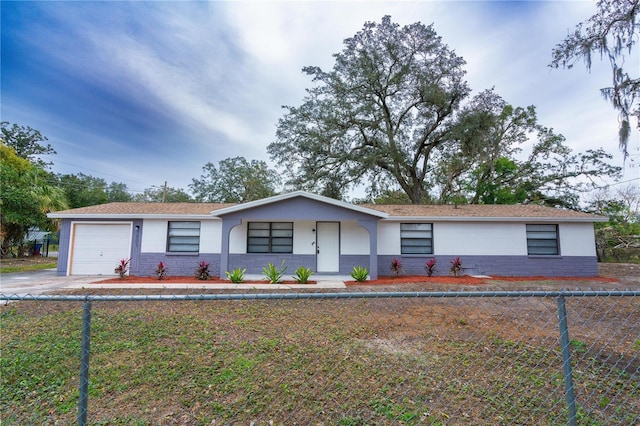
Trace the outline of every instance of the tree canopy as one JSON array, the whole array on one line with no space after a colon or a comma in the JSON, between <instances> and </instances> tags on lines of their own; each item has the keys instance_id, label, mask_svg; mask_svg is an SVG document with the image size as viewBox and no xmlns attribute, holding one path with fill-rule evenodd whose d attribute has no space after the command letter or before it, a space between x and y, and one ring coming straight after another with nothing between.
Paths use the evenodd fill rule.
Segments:
<instances>
[{"instance_id":1,"label":"tree canopy","mask_svg":"<svg viewBox=\"0 0 640 426\"><path fill-rule=\"evenodd\" d=\"M55 150L48 144L44 145L40 144L49 140L38 131L28 126L21 126L14 124L10 127L8 122L2 122L0 125L2 136L2 143L14 149L16 155L21 158L25 159L42 168L45 168L53 163L42 160L40 156L45 155L56 154Z\"/></svg>"},{"instance_id":2,"label":"tree canopy","mask_svg":"<svg viewBox=\"0 0 640 426\"><path fill-rule=\"evenodd\" d=\"M76 174L60 174L57 176L58 184L64 191L69 203L70 208L76 208L101 204L119 201L132 201L133 197L128 193L126 184L112 182L109 184L103 179L80 173Z\"/></svg>"},{"instance_id":3,"label":"tree canopy","mask_svg":"<svg viewBox=\"0 0 640 426\"><path fill-rule=\"evenodd\" d=\"M254 160L248 161L243 157L234 157L220 161L217 167L209 161L203 168L203 175L198 179L194 178L189 186L197 202L213 202L238 203L262 199L276 194L276 188L280 181L279 175L268 167L266 162Z\"/></svg>"},{"instance_id":4,"label":"tree canopy","mask_svg":"<svg viewBox=\"0 0 640 426\"><path fill-rule=\"evenodd\" d=\"M168 203L187 202L193 202L191 196L181 189L170 187L154 187L150 188L146 188L143 193L136 194L133 198L133 201L140 202L164 202Z\"/></svg>"},{"instance_id":5,"label":"tree canopy","mask_svg":"<svg viewBox=\"0 0 640 426\"><path fill-rule=\"evenodd\" d=\"M277 125L276 141L267 146L272 159L287 166L288 182L295 187L319 191L336 182L344 188L363 181L371 182L370 188L384 186L389 179L397 183L413 202L418 202L429 193L424 180L430 170L430 161L434 150L448 140L455 111L469 92L464 76L464 61L445 45L432 27L417 23L403 27L391 22L391 17L385 16L380 23L367 22L362 30L344 42L345 48L336 55L333 70L326 72L318 67L304 67L303 72L311 76L317 85L309 89L301 107L286 106L287 112Z\"/></svg>"},{"instance_id":6,"label":"tree canopy","mask_svg":"<svg viewBox=\"0 0 640 426\"><path fill-rule=\"evenodd\" d=\"M469 89L464 79L464 61L445 45L432 27L417 23L401 27L385 15L380 23L367 22L355 36L344 41L345 48L336 55L333 69L328 72L313 66L303 68L303 72L311 76L314 84L298 107L286 106L284 115L278 122L275 141L267 147L272 159L286 167L287 183L296 188L312 190L340 198L341 191L365 182L370 199L401 200L396 191L401 190L411 203L441 202L510 203L531 201L575 207L581 187L576 178L594 179L599 176L616 176L621 170L606 163L612 157L601 149L575 155L564 143L565 137L538 123L535 107L513 107L491 90L485 90L468 101Z\"/></svg>"},{"instance_id":7,"label":"tree canopy","mask_svg":"<svg viewBox=\"0 0 640 426\"><path fill-rule=\"evenodd\" d=\"M626 159L628 155L627 148L631 130L630 116L635 116L638 130L640 130L640 83L638 63L631 60L631 75L628 68L622 68L627 65L627 57L631 55L632 50L640 35L640 23L637 19L640 12L640 0L599 0L596 5L596 13L584 23L579 23L573 32L568 35L565 40L553 49L551 67L572 68L577 61L584 60L587 69L591 69L593 53L600 54L601 58L609 61L612 72L612 86L601 89L602 96L619 112L619 145Z\"/></svg>"},{"instance_id":8,"label":"tree canopy","mask_svg":"<svg viewBox=\"0 0 640 426\"><path fill-rule=\"evenodd\" d=\"M433 187L438 190L437 201L441 203L452 202L491 204L507 204L534 202L548 205L574 208L578 207L580 193L588 191L598 184L597 178L603 176L618 177L622 169L607 162L613 157L601 149L575 154L565 143L565 138L539 123L535 107L514 107L510 105L492 90L486 90L477 95L460 111L452 133L453 138L438 150L438 161L433 174Z\"/></svg>"},{"instance_id":9,"label":"tree canopy","mask_svg":"<svg viewBox=\"0 0 640 426\"><path fill-rule=\"evenodd\" d=\"M599 261L607 261L613 259L618 262L640 261L640 187L628 185L624 187L602 189L592 194L586 208L587 211L605 216L609 218L608 222L595 224L596 247Z\"/></svg>"},{"instance_id":10,"label":"tree canopy","mask_svg":"<svg viewBox=\"0 0 640 426\"><path fill-rule=\"evenodd\" d=\"M9 246L20 246L23 242L24 235L32 228L53 229L53 224L46 217L47 212L68 208L62 189L48 183L49 173L40 167L19 156L13 148L1 143L0 148L0 206L2 213L0 217L0 256L5 257L9 255Z\"/></svg>"}]
</instances>

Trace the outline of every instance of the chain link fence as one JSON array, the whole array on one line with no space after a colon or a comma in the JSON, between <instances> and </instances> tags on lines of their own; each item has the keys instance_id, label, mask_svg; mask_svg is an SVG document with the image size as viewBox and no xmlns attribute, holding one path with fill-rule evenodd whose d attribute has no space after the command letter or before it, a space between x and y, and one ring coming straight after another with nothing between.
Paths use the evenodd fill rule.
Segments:
<instances>
[{"instance_id":1,"label":"chain link fence","mask_svg":"<svg viewBox=\"0 0 640 426\"><path fill-rule=\"evenodd\" d=\"M516 425L640 425L640 291L516 291L271 293L15 296L0 295L0 300L13 301L2 307L1 407L2 424L77 424L194 425Z\"/></svg>"}]
</instances>

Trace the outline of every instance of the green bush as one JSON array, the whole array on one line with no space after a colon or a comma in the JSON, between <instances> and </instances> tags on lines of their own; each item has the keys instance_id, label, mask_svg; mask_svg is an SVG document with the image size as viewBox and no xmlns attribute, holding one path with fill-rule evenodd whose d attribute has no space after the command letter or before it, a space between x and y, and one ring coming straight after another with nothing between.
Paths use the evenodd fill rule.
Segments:
<instances>
[{"instance_id":1,"label":"green bush","mask_svg":"<svg viewBox=\"0 0 640 426\"><path fill-rule=\"evenodd\" d=\"M301 266L302 267L297 268L293 277L295 281L301 284L305 284L308 283L309 279L314 273L310 268Z\"/></svg>"},{"instance_id":2,"label":"green bush","mask_svg":"<svg viewBox=\"0 0 640 426\"><path fill-rule=\"evenodd\" d=\"M230 272L226 270L226 274L229 280L233 283L241 283L244 281L244 277L246 272L246 268L244 269L237 268Z\"/></svg>"},{"instance_id":3,"label":"green bush","mask_svg":"<svg viewBox=\"0 0 640 426\"><path fill-rule=\"evenodd\" d=\"M267 266L263 268L263 274L269 279L269 283L276 284L281 282L283 277L285 273L288 268L285 264L285 260L283 260L279 268L269 262Z\"/></svg>"},{"instance_id":4,"label":"green bush","mask_svg":"<svg viewBox=\"0 0 640 426\"><path fill-rule=\"evenodd\" d=\"M351 273L352 279L353 277L355 281L359 282L363 282L367 280L369 273L369 272L368 268L364 267L356 266Z\"/></svg>"}]
</instances>

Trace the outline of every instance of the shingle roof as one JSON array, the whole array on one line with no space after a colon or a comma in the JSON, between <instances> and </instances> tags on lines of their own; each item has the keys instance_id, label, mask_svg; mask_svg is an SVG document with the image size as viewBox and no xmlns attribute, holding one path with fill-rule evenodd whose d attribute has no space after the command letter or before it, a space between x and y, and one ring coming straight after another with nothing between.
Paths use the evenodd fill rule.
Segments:
<instances>
[{"instance_id":1,"label":"shingle roof","mask_svg":"<svg viewBox=\"0 0 640 426\"><path fill-rule=\"evenodd\" d=\"M396 217L453 218L477 218L481 219L500 218L551 218L601 221L607 218L586 213L535 205L399 205L386 205L364 204L358 206L389 214L389 219ZM121 202L72 209L53 213L50 217L58 218L62 217L71 218L79 217L116 216L122 217L151 216L173 216L210 215L214 211L236 205L232 203L157 203Z\"/></svg>"},{"instance_id":2,"label":"shingle roof","mask_svg":"<svg viewBox=\"0 0 640 426\"><path fill-rule=\"evenodd\" d=\"M96 215L137 215L209 215L212 211L235 205L230 203L161 203L139 202L115 202L110 203L55 212L52 216L56 217L62 215L69 217L73 216Z\"/></svg>"},{"instance_id":3,"label":"shingle roof","mask_svg":"<svg viewBox=\"0 0 640 426\"><path fill-rule=\"evenodd\" d=\"M537 217L544 218L560 218L591 219L598 218L598 216L586 213L575 211L530 204L506 205L472 205L468 204L464 205L383 205L365 204L364 207L384 212L391 216L400 217L453 217L470 218L474 217L481 218L533 218Z\"/></svg>"}]
</instances>

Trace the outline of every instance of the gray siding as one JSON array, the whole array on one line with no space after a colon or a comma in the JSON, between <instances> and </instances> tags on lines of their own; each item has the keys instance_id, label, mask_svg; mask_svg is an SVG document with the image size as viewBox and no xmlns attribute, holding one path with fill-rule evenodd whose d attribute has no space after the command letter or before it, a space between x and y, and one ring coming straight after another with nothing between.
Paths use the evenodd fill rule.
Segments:
<instances>
[{"instance_id":1,"label":"gray siding","mask_svg":"<svg viewBox=\"0 0 640 426\"><path fill-rule=\"evenodd\" d=\"M315 272L316 266L315 255L279 254L229 254L229 271L233 270L237 268L247 269L247 274L263 274L263 269L270 262L279 268L283 259L287 268L286 276L293 275L296 269L301 266L309 268ZM221 271L223 275L227 271Z\"/></svg>"},{"instance_id":2,"label":"gray siding","mask_svg":"<svg viewBox=\"0 0 640 426\"><path fill-rule=\"evenodd\" d=\"M463 269L462 274L472 274L504 276L598 276L597 258L589 256L554 256L550 257L524 256L460 256ZM434 256L424 257L381 255L378 259L378 276L391 276L390 265L393 259L399 259L403 266L402 275L426 275L425 266L428 259L436 258L437 262L435 275L449 275L450 262L456 256Z\"/></svg>"},{"instance_id":3,"label":"gray siding","mask_svg":"<svg viewBox=\"0 0 640 426\"><path fill-rule=\"evenodd\" d=\"M58 254L57 271L57 275L61 276L65 276L67 274L67 270L69 257L71 219L63 219L61 223L60 229L59 244Z\"/></svg>"},{"instance_id":4,"label":"gray siding","mask_svg":"<svg viewBox=\"0 0 640 426\"><path fill-rule=\"evenodd\" d=\"M195 271L199 263L203 260L210 264L209 270L212 277L217 277L220 272L220 254L208 254L204 253L189 255L181 255L161 253L143 253L138 256L138 260L135 267L132 265L130 272L131 275L146 276L154 276L158 263L162 261L165 265L168 276L194 276Z\"/></svg>"}]
</instances>

